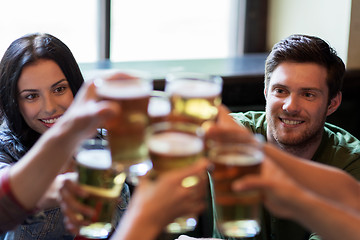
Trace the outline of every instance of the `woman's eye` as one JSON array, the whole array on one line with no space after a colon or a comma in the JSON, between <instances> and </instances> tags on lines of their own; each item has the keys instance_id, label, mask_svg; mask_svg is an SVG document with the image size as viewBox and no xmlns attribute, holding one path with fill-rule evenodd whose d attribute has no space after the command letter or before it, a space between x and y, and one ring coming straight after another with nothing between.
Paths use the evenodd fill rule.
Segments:
<instances>
[{"instance_id":1,"label":"woman's eye","mask_svg":"<svg viewBox=\"0 0 360 240\"><path fill-rule=\"evenodd\" d=\"M36 94L28 94L30 95L26 95L25 98L25 99L29 100L33 100L39 96Z\"/></svg>"},{"instance_id":2,"label":"woman's eye","mask_svg":"<svg viewBox=\"0 0 360 240\"><path fill-rule=\"evenodd\" d=\"M61 93L65 91L66 89L66 87L59 87L55 88L54 92L57 93Z\"/></svg>"}]
</instances>

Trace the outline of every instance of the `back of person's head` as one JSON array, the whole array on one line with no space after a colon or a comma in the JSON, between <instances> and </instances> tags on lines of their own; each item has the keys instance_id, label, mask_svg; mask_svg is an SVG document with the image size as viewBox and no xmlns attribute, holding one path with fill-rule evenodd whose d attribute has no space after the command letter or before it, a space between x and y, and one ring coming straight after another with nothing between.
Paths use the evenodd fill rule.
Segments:
<instances>
[{"instance_id":1,"label":"back of person's head","mask_svg":"<svg viewBox=\"0 0 360 240\"><path fill-rule=\"evenodd\" d=\"M317 37L297 34L288 37L275 44L272 49L266 60L265 67L265 87L269 86L270 79L273 72L280 64L284 62L307 63L313 63L321 65L327 69L327 83L329 91L329 101L337 95L341 90L346 67L340 57L338 57L336 51L323 40Z\"/></svg>"},{"instance_id":2,"label":"back of person's head","mask_svg":"<svg viewBox=\"0 0 360 240\"><path fill-rule=\"evenodd\" d=\"M46 59L54 61L61 69L69 83L72 92L74 97L84 81L84 80L78 65L73 55L68 47L61 41L57 38L49 34L37 33L32 33L19 38L12 42L6 51L0 63L0 107L2 122L5 123L13 134L21 140L33 142L34 138L39 137L25 122L20 112L17 95L18 95L18 81L21 75L23 68L36 62L41 59ZM29 135L36 135L36 137L27 136Z\"/></svg>"}]
</instances>

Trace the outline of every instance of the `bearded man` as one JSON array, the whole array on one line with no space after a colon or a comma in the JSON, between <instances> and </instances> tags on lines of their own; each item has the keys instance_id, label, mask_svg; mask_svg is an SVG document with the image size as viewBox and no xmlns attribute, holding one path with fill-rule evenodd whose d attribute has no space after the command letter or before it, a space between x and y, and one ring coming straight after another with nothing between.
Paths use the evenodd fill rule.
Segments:
<instances>
[{"instance_id":1,"label":"bearded man","mask_svg":"<svg viewBox=\"0 0 360 240\"><path fill-rule=\"evenodd\" d=\"M267 58L265 66L265 85L264 92L266 100L266 112L251 112L231 114L236 121L253 132L262 134L267 140L285 151L300 157L339 168L347 172L360 181L360 141L343 129L326 122L326 117L336 111L342 100L341 88L345 72L345 66L343 62L337 55L334 49L321 39L316 37L303 35L292 35L275 45ZM263 217L261 236L257 239L292 240L317 240L321 238L315 234L309 233L299 225L291 221L274 217L266 211Z\"/></svg>"}]
</instances>

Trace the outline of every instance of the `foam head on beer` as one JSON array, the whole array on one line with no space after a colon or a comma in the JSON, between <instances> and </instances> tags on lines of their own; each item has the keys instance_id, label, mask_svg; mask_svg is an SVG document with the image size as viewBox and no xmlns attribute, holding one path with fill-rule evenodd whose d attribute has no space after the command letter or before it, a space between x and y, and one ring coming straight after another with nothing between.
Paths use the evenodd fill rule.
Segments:
<instances>
[{"instance_id":1,"label":"foam head on beer","mask_svg":"<svg viewBox=\"0 0 360 240\"><path fill-rule=\"evenodd\" d=\"M149 101L148 110L149 115L151 123L156 123L166 121L166 119L170 113L171 111L171 106L169 97L167 93L160 91L152 91L152 93Z\"/></svg>"},{"instance_id":2,"label":"foam head on beer","mask_svg":"<svg viewBox=\"0 0 360 240\"><path fill-rule=\"evenodd\" d=\"M102 170L109 169L111 166L111 156L109 151L99 150L89 150L87 151L80 151L77 155L76 159L78 163L84 166L94 169Z\"/></svg>"},{"instance_id":3,"label":"foam head on beer","mask_svg":"<svg viewBox=\"0 0 360 240\"><path fill-rule=\"evenodd\" d=\"M170 74L167 76L165 89L171 97L172 112L172 116L176 116L180 119L198 124L202 124L206 121L213 121L217 118L218 111L217 107L221 104L222 81L220 77L203 74L183 73L179 73L177 74Z\"/></svg>"},{"instance_id":4,"label":"foam head on beer","mask_svg":"<svg viewBox=\"0 0 360 240\"><path fill-rule=\"evenodd\" d=\"M149 96L152 90L152 84L145 84L139 79L125 79L117 81L115 80L111 80L97 79L96 82L97 90L97 94L103 97L117 99L126 99L139 98Z\"/></svg>"},{"instance_id":5,"label":"foam head on beer","mask_svg":"<svg viewBox=\"0 0 360 240\"><path fill-rule=\"evenodd\" d=\"M158 153L156 154L161 154L175 156L183 156L196 154L202 151L203 147L203 142L199 137L179 132L164 132L155 135L151 138L148 145L151 151Z\"/></svg>"},{"instance_id":6,"label":"foam head on beer","mask_svg":"<svg viewBox=\"0 0 360 240\"><path fill-rule=\"evenodd\" d=\"M149 134L147 143L149 150L150 157L153 163L153 167L151 174L155 177L165 172L189 166L195 163L202 156L204 147L203 138L203 129L198 125L186 123L163 122L161 123L154 124L150 127ZM176 219L166 227L166 231L170 233L181 233L194 230L197 223L197 217L191 214L189 215L180 217ZM188 176L182 180L181 185L185 188L191 187L197 184L199 180L197 176Z\"/></svg>"},{"instance_id":7,"label":"foam head on beer","mask_svg":"<svg viewBox=\"0 0 360 240\"><path fill-rule=\"evenodd\" d=\"M107 129L109 143L114 167L119 171L126 171L134 175L143 175L144 173L136 172L136 168L131 168L132 166L144 163L148 158L148 153L145 142L146 129L149 124L148 106L151 93L153 89L153 83L147 74L141 74L131 75L130 73L129 77L125 76L107 78L103 79L96 79L95 82L97 95L104 100L112 101L118 104L121 109L121 113L107 122L104 127Z\"/></svg>"},{"instance_id":8,"label":"foam head on beer","mask_svg":"<svg viewBox=\"0 0 360 240\"><path fill-rule=\"evenodd\" d=\"M153 168L157 173L173 169L190 165L197 161L202 154L203 148L203 143L202 139L197 136L179 132L163 132L153 135L148 142L148 146L150 153L151 159L153 163Z\"/></svg>"},{"instance_id":9,"label":"foam head on beer","mask_svg":"<svg viewBox=\"0 0 360 240\"><path fill-rule=\"evenodd\" d=\"M232 185L234 181L250 174L260 174L261 168L261 164L263 160L263 153L259 150L257 146L250 144L243 144L226 142L212 147L209 152L209 158L213 165L210 171L214 188L215 203L218 219L217 223L221 232L225 235L231 237L254 237L260 230L260 209L261 195L259 191L254 190L243 192L233 192Z\"/></svg>"},{"instance_id":10,"label":"foam head on beer","mask_svg":"<svg viewBox=\"0 0 360 240\"><path fill-rule=\"evenodd\" d=\"M108 143L106 140L98 139L89 139L84 141L78 150L76 155L76 159L78 176L78 182L84 190L88 193L87 197L78 199L83 203L96 210L92 217L88 219L91 223L89 225L80 227L80 235L90 238L102 239L107 238L113 228L112 221L120 193L125 180L125 174L119 174L111 168L112 162L110 151L108 148Z\"/></svg>"}]
</instances>

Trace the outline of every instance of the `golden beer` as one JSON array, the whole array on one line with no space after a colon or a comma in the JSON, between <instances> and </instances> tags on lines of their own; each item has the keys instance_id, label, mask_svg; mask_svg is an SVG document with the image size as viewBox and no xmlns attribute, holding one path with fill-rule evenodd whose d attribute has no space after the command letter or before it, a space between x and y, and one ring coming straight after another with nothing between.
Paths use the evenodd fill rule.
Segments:
<instances>
[{"instance_id":1,"label":"golden beer","mask_svg":"<svg viewBox=\"0 0 360 240\"><path fill-rule=\"evenodd\" d=\"M261 196L259 191L249 191L242 193L233 192L232 187L232 183L236 180L250 174L260 174L262 158L261 152L248 146L243 145L235 146L235 152L213 152L219 149L210 150L210 158L213 165L211 173L215 195L215 202L218 219L218 225L221 232L228 237L254 237L260 230L259 221ZM250 148L248 150L244 148Z\"/></svg>"},{"instance_id":2,"label":"golden beer","mask_svg":"<svg viewBox=\"0 0 360 240\"><path fill-rule=\"evenodd\" d=\"M121 114L107 124L106 128L108 133L108 137L113 163L118 171L128 170L130 166L141 163L148 159L148 153L145 141L146 128L149 126L148 106L152 85L150 81L146 81L143 79L133 79L129 80L107 80L97 86L97 93L102 99L116 101L121 107Z\"/></svg>"},{"instance_id":3,"label":"golden beer","mask_svg":"<svg viewBox=\"0 0 360 240\"><path fill-rule=\"evenodd\" d=\"M172 110L171 115L172 119L180 121L191 122L196 124L205 126L205 127L215 121L217 117L218 111L217 107L221 104L221 97L222 85L221 78L219 77L213 79L209 76L205 75L205 76L200 75L193 78L184 75L177 78L171 79L166 83L166 90L171 96L171 104Z\"/></svg>"},{"instance_id":4,"label":"golden beer","mask_svg":"<svg viewBox=\"0 0 360 240\"><path fill-rule=\"evenodd\" d=\"M204 145L201 130L197 136L196 129L202 129L193 125L178 123L160 123L155 125L151 128L155 129L148 141L148 145L150 157L153 163L153 168L151 173L156 177L158 175L170 170L177 169L189 166L197 161L203 154ZM197 223L197 216L184 216L176 219L167 226L167 232L172 233L181 233L194 230ZM193 176L189 176L183 180L182 185L185 187L189 187L195 185L199 180Z\"/></svg>"},{"instance_id":5,"label":"golden beer","mask_svg":"<svg viewBox=\"0 0 360 240\"><path fill-rule=\"evenodd\" d=\"M202 155L203 148L203 144L202 139L196 136L190 135L185 133L175 132L164 132L155 135L150 139L148 145L149 149L150 157L153 163L153 170L156 174L160 174L167 171L181 168L186 167L196 162Z\"/></svg>"},{"instance_id":6,"label":"golden beer","mask_svg":"<svg viewBox=\"0 0 360 240\"><path fill-rule=\"evenodd\" d=\"M95 215L90 219L91 223L90 225L81 227L80 231L80 235L92 238L107 238L109 234L113 229L112 220L125 179L125 173L118 174L116 171L111 168L111 156L109 151L104 149L93 149L89 150L83 150L78 153L76 157L77 163L78 181L82 188L88 192L89 196L86 198L81 199L82 203L87 205L96 210Z\"/></svg>"}]
</instances>

